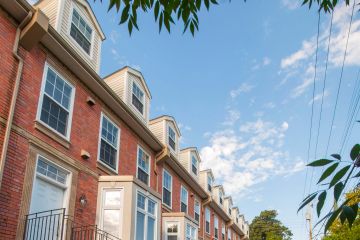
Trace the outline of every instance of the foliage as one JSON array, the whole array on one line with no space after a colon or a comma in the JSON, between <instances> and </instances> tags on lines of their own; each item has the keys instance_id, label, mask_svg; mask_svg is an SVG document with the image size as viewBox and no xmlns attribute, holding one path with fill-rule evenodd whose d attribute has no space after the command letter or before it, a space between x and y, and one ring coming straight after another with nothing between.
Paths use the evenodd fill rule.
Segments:
<instances>
[{"instance_id":1,"label":"foliage","mask_svg":"<svg viewBox=\"0 0 360 240\"><path fill-rule=\"evenodd\" d=\"M329 229L329 233L325 238L324 236L323 240L341 240L345 239L350 240L358 240L360 236L360 212L357 212L357 217L354 222L352 228L350 228L348 223L342 224L341 223L340 219L337 219ZM347 194L346 199L351 199L350 202L346 205L350 206L359 202L360 200L360 188L357 188L356 190L352 192Z\"/></svg>"},{"instance_id":2,"label":"foliage","mask_svg":"<svg viewBox=\"0 0 360 240\"><path fill-rule=\"evenodd\" d=\"M293 235L291 231L286 227L277 219L276 218L278 214L277 214L276 210L265 210L260 213L260 215L255 217L250 225L250 239L253 240L262 240L264 235L265 237L266 235L266 240L290 240L292 236Z\"/></svg>"},{"instance_id":3,"label":"foliage","mask_svg":"<svg viewBox=\"0 0 360 240\"><path fill-rule=\"evenodd\" d=\"M299 211L314 200L318 202L316 208L318 217L321 213L326 199L329 201L334 201L334 208L329 210L328 212L317 224L321 222L326 221L324 232L326 232L336 219L339 217L341 225L347 222L349 227L351 228L355 220L358 213L359 201L359 191L342 201L340 199L346 186L348 183L349 179L354 179L358 184L360 177L360 171L356 171L360 166L360 144L355 144L350 153L351 161L343 160L339 154L333 154L331 155L333 159L319 159L308 164L308 166L315 167L326 167L316 185L320 185L323 189L310 194L302 202L298 211ZM332 179L328 182L323 184L322 182L327 179ZM328 199L331 191L333 198Z\"/></svg>"},{"instance_id":4,"label":"foliage","mask_svg":"<svg viewBox=\"0 0 360 240\"><path fill-rule=\"evenodd\" d=\"M184 34L188 29L194 37L195 31L199 31L199 21L198 14L203 7L209 10L211 6L218 5L218 0L109 0L109 10L114 9L121 15L119 24L127 24L129 33L131 34L134 27L139 30L137 18L139 11L146 13L153 12L155 20L158 24L160 33L163 27L170 33L172 25L177 21L183 22L184 28ZM331 12L338 3L338 0L304 0L302 5L308 5L310 9L315 1L319 6L319 11ZM342 0L348 5L350 0Z\"/></svg>"}]
</instances>

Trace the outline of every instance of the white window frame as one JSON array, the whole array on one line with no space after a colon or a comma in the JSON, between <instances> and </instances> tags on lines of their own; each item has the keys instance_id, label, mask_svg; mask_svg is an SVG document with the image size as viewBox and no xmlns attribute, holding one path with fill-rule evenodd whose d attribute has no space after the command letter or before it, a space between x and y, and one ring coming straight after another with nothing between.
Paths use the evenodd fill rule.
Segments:
<instances>
[{"instance_id":1,"label":"white window frame","mask_svg":"<svg viewBox=\"0 0 360 240\"><path fill-rule=\"evenodd\" d=\"M173 178L171 174L164 168L163 170L162 183L162 203L169 208L172 209L172 197L173 195L172 196L173 191L172 193L173 185ZM170 190L171 195L170 193L170 206L166 203L163 201L164 194L163 193L163 188L166 188L169 192ZM164 181L165 177L164 179L165 171L171 178L171 189L167 189L164 184Z\"/></svg>"},{"instance_id":2,"label":"white window frame","mask_svg":"<svg viewBox=\"0 0 360 240\"><path fill-rule=\"evenodd\" d=\"M70 141L70 137L72 122L74 104L76 87L68 81L52 66L46 62L45 61L42 79L41 88L39 98L37 111L36 120L43 124L46 128L50 130L58 136L68 141ZM72 92L71 97L69 104L69 108L68 113L69 113L67 126L66 127L66 135L64 135L60 133L51 127L46 123L42 121L40 117L42 108L45 91L45 87L47 78L48 69L50 69L64 81L72 88Z\"/></svg>"},{"instance_id":3,"label":"white window frame","mask_svg":"<svg viewBox=\"0 0 360 240\"><path fill-rule=\"evenodd\" d=\"M191 174L195 175L193 176L198 176L199 172L199 167L198 169L199 165L199 162L197 158L193 155L191 155L191 159L190 170ZM196 166L195 164L196 169L196 173L193 172L192 167L194 166L193 161L194 159L196 162Z\"/></svg>"},{"instance_id":4,"label":"white window frame","mask_svg":"<svg viewBox=\"0 0 360 240\"><path fill-rule=\"evenodd\" d=\"M197 202L199 206L199 210L198 215L199 215L199 219L198 223L202 222L201 221L201 202L197 199L195 199L194 204L194 220L195 218L195 213L197 213L196 208L196 204ZM200 225L199 223L198 225Z\"/></svg>"},{"instance_id":5,"label":"white window frame","mask_svg":"<svg viewBox=\"0 0 360 240\"><path fill-rule=\"evenodd\" d=\"M118 173L119 158L120 150L120 137L121 131L120 127L111 120L107 115L102 112L101 111L100 121L99 132L98 147L98 151L97 162L111 171L116 173L117 175ZM116 169L114 169L109 166L105 163L100 160L101 141L102 137L102 130L103 118L105 118L111 123L118 129L117 143L117 147L116 162L115 160L116 165Z\"/></svg>"},{"instance_id":6,"label":"white window frame","mask_svg":"<svg viewBox=\"0 0 360 240\"><path fill-rule=\"evenodd\" d=\"M191 224L187 222L185 224L185 239L190 240L196 240L197 238L198 233L197 228L198 227L195 227ZM190 234L193 230L195 234L194 238L191 237L193 236L188 236L187 233L187 229L188 225L190 228Z\"/></svg>"},{"instance_id":7,"label":"white window frame","mask_svg":"<svg viewBox=\"0 0 360 240\"><path fill-rule=\"evenodd\" d=\"M145 215L145 223L144 221L145 228L144 230L145 240L147 237L146 238L148 223L148 216L155 218L154 233L155 234L154 239L157 239L158 235L158 230L157 232L158 226L159 217L158 210L159 204L154 198L143 192L139 190L136 191L135 208L135 224L134 222L135 230L135 240L136 238L137 228L136 223L137 225L137 211L139 211ZM138 195L140 194L144 196L146 200L145 205L145 210L142 209L137 207ZM149 199L154 202L155 202L155 215L148 213L148 203Z\"/></svg>"},{"instance_id":8,"label":"white window frame","mask_svg":"<svg viewBox=\"0 0 360 240\"><path fill-rule=\"evenodd\" d=\"M179 239L180 231L181 233L180 226L181 228L180 223L181 222L175 221L166 221L165 224L165 234L166 240L167 240L169 236L176 236L177 238L178 239ZM176 224L177 226L177 231L179 231L175 234L176 233L169 233L168 230L168 225L170 225L171 224Z\"/></svg>"},{"instance_id":9,"label":"white window frame","mask_svg":"<svg viewBox=\"0 0 360 240\"><path fill-rule=\"evenodd\" d=\"M122 234L123 214L124 193L124 188L121 187L117 188L103 187L101 190L101 199L100 214L99 225L101 229L104 229L103 220L104 222L104 210L110 209L111 210L119 210L120 216L121 216L120 220L120 224L119 235L116 237L121 237ZM121 193L121 202L119 206L115 207L110 207L105 209L104 203L105 205L105 200L106 192L110 192L112 191L120 191Z\"/></svg>"},{"instance_id":10,"label":"white window frame","mask_svg":"<svg viewBox=\"0 0 360 240\"><path fill-rule=\"evenodd\" d=\"M169 125L171 124L168 124L167 139L168 144L171 150L175 152L176 152L177 146L177 142L176 131L173 129L174 128ZM175 149L172 148L169 141L169 137L170 138L174 141L175 145ZM170 135L170 128L174 133L174 140Z\"/></svg>"},{"instance_id":11,"label":"white window frame","mask_svg":"<svg viewBox=\"0 0 360 240\"><path fill-rule=\"evenodd\" d=\"M181 209L181 203L184 203L185 204L185 202L183 202L182 196L183 190L186 192L186 213L188 213L188 200L189 194L187 189L182 185L181 184L180 197L180 211Z\"/></svg>"},{"instance_id":12,"label":"white window frame","mask_svg":"<svg viewBox=\"0 0 360 240\"><path fill-rule=\"evenodd\" d=\"M206 233L209 234L210 234L211 230L211 212L209 208L207 206L205 209L205 222L204 220L205 225L204 228ZM206 230L206 222L209 222L209 232ZM209 218L209 221L207 219L207 213L210 213L208 214Z\"/></svg>"},{"instance_id":13,"label":"white window frame","mask_svg":"<svg viewBox=\"0 0 360 240\"><path fill-rule=\"evenodd\" d=\"M149 159L149 169L147 173L148 175L148 184L146 185L150 186L151 178L151 155L147 153L148 152L144 150L144 148L139 145L138 144L137 151L137 157L136 161L137 163L136 176L139 180L138 175L138 168L140 168L145 172L146 172L145 169L141 168L142 167L138 165L139 152L140 150L147 155L148 155Z\"/></svg>"},{"instance_id":14,"label":"white window frame","mask_svg":"<svg viewBox=\"0 0 360 240\"><path fill-rule=\"evenodd\" d=\"M219 223L218 218L215 214L214 217L214 240L218 240L219 238ZM216 233L217 231L218 238L216 238Z\"/></svg>"},{"instance_id":15,"label":"white window frame","mask_svg":"<svg viewBox=\"0 0 360 240\"><path fill-rule=\"evenodd\" d=\"M36 157L35 172L33 178L33 182L34 184L36 180L36 178L39 178L45 181L60 187L60 188L64 189L63 209L64 207L66 215L68 212L68 208L70 201L71 186L72 178L72 172L68 170L48 159L48 158L41 154L37 154ZM67 176L66 182L67 183L63 184L48 177L42 174L37 172L38 164L39 159L40 157L46 162L67 173L68 178ZM32 191L33 192L34 187L33 183ZM32 200L32 192L31 194L31 198Z\"/></svg>"},{"instance_id":16,"label":"white window frame","mask_svg":"<svg viewBox=\"0 0 360 240\"><path fill-rule=\"evenodd\" d=\"M92 59L93 57L93 51L95 31L91 23L90 25L88 19L78 7L73 3L71 5L71 9L68 20L68 24L67 28L68 37L72 43L76 45L80 50L84 54L90 58ZM72 18L73 14L75 8L78 13L83 19L88 26L92 29L92 33L90 45L90 52L88 53L82 48L70 34L72 21Z\"/></svg>"},{"instance_id":17,"label":"white window frame","mask_svg":"<svg viewBox=\"0 0 360 240\"><path fill-rule=\"evenodd\" d=\"M131 91L131 104L144 118L145 114L145 110L146 112L145 105L145 95L146 97L144 90L139 85L136 81L133 80L132 82ZM132 98L134 94L136 96L135 97L143 104L143 111L142 114L132 102ZM138 99L138 98L134 93L133 90L133 85L136 85L142 93L143 94L143 98L142 100Z\"/></svg>"}]
</instances>

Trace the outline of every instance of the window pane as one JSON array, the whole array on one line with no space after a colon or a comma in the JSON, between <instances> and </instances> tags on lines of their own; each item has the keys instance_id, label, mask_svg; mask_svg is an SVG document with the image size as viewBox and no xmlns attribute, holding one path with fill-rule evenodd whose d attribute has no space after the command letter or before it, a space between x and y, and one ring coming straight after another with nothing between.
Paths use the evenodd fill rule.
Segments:
<instances>
[{"instance_id":1,"label":"window pane","mask_svg":"<svg viewBox=\"0 0 360 240\"><path fill-rule=\"evenodd\" d=\"M90 52L91 39L92 31L91 27L90 27L75 9L74 8L72 22L70 32L70 34L73 38L82 48L85 52L89 54Z\"/></svg>"},{"instance_id":2,"label":"window pane","mask_svg":"<svg viewBox=\"0 0 360 240\"><path fill-rule=\"evenodd\" d=\"M142 213L138 211L137 213L136 226L136 240L144 240L144 236L145 236L144 232L145 228L145 215Z\"/></svg>"},{"instance_id":3,"label":"window pane","mask_svg":"<svg viewBox=\"0 0 360 240\"><path fill-rule=\"evenodd\" d=\"M181 203L181 212L183 212L187 213L187 205L182 202Z\"/></svg>"},{"instance_id":4,"label":"window pane","mask_svg":"<svg viewBox=\"0 0 360 240\"><path fill-rule=\"evenodd\" d=\"M101 161L115 170L116 168L116 159L117 153L116 149L102 139L101 141L100 152L100 159Z\"/></svg>"},{"instance_id":5,"label":"window pane","mask_svg":"<svg viewBox=\"0 0 360 240\"><path fill-rule=\"evenodd\" d=\"M140 168L138 168L138 179L147 185L148 185L148 174L145 172Z\"/></svg>"},{"instance_id":6,"label":"window pane","mask_svg":"<svg viewBox=\"0 0 360 240\"><path fill-rule=\"evenodd\" d=\"M145 203L146 199L145 196L141 195L143 194L138 194L137 203L137 207L142 209L145 210Z\"/></svg>"},{"instance_id":7,"label":"window pane","mask_svg":"<svg viewBox=\"0 0 360 240\"><path fill-rule=\"evenodd\" d=\"M119 191L106 191L105 194L105 199L104 204L106 207L111 206L119 206L121 202L121 192Z\"/></svg>"},{"instance_id":8,"label":"window pane","mask_svg":"<svg viewBox=\"0 0 360 240\"><path fill-rule=\"evenodd\" d=\"M104 210L103 223L103 230L115 236L118 236L119 234L120 222L120 215L119 210Z\"/></svg>"},{"instance_id":9,"label":"window pane","mask_svg":"<svg viewBox=\"0 0 360 240\"><path fill-rule=\"evenodd\" d=\"M150 217L148 217L147 235L147 240L154 240L155 238L155 219L154 219Z\"/></svg>"},{"instance_id":10,"label":"window pane","mask_svg":"<svg viewBox=\"0 0 360 240\"><path fill-rule=\"evenodd\" d=\"M163 189L163 201L166 205L171 206L171 192L164 188Z\"/></svg>"},{"instance_id":11,"label":"window pane","mask_svg":"<svg viewBox=\"0 0 360 240\"><path fill-rule=\"evenodd\" d=\"M155 213L156 209L156 203L150 200L148 200L148 213L152 214L153 215L157 214Z\"/></svg>"}]
</instances>

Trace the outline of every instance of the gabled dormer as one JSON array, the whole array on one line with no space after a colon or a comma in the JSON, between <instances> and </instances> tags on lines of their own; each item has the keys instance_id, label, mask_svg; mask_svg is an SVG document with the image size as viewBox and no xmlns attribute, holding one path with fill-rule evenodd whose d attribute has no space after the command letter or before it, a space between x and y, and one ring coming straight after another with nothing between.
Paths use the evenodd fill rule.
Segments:
<instances>
[{"instance_id":1,"label":"gabled dormer","mask_svg":"<svg viewBox=\"0 0 360 240\"><path fill-rule=\"evenodd\" d=\"M227 196L229 197L225 197L224 200L224 206L228 215L231 217L232 217L232 212L233 202L231 196Z\"/></svg>"},{"instance_id":2,"label":"gabled dormer","mask_svg":"<svg viewBox=\"0 0 360 240\"><path fill-rule=\"evenodd\" d=\"M222 185L216 185L218 186L214 186L213 191L213 197L218 204L223 208L224 206L224 198L225 194L224 193L224 189Z\"/></svg>"},{"instance_id":3,"label":"gabled dormer","mask_svg":"<svg viewBox=\"0 0 360 240\"><path fill-rule=\"evenodd\" d=\"M179 145L181 134L177 124L174 118L170 116L165 115L151 120L150 119L149 126L150 129L153 133L163 144L169 148L171 154L173 154L178 160L179 158Z\"/></svg>"},{"instance_id":4,"label":"gabled dormer","mask_svg":"<svg viewBox=\"0 0 360 240\"><path fill-rule=\"evenodd\" d=\"M118 95L144 124L148 125L149 120L149 116L151 95L149 89L143 76L141 72L132 68L127 66L109 75L104 78L105 83Z\"/></svg>"},{"instance_id":5,"label":"gabled dormer","mask_svg":"<svg viewBox=\"0 0 360 240\"><path fill-rule=\"evenodd\" d=\"M200 173L199 166L201 161L200 156L198 152L196 147L192 147L184 149L183 148L180 152L180 156L179 157L180 162L188 171L198 182L199 179L199 171Z\"/></svg>"},{"instance_id":6,"label":"gabled dormer","mask_svg":"<svg viewBox=\"0 0 360 240\"><path fill-rule=\"evenodd\" d=\"M41 9L46 14L49 19L50 24L62 37L65 41L73 47L74 51L78 53L90 67L94 69L94 71L99 72L102 40L105 40L105 36L89 4L86 0L41 0L33 6Z\"/></svg>"},{"instance_id":7,"label":"gabled dormer","mask_svg":"<svg viewBox=\"0 0 360 240\"><path fill-rule=\"evenodd\" d=\"M232 218L236 224L239 224L239 215L240 213L238 207L233 207L232 210Z\"/></svg>"},{"instance_id":8,"label":"gabled dormer","mask_svg":"<svg viewBox=\"0 0 360 240\"><path fill-rule=\"evenodd\" d=\"M245 227L245 220L244 215L240 214L238 216L239 222L238 224L242 231L245 233L246 228Z\"/></svg>"},{"instance_id":9,"label":"gabled dormer","mask_svg":"<svg viewBox=\"0 0 360 240\"><path fill-rule=\"evenodd\" d=\"M200 179L199 177L200 184L208 193L208 194L212 196L213 193L214 177L211 169L207 169L207 170L200 171Z\"/></svg>"}]
</instances>

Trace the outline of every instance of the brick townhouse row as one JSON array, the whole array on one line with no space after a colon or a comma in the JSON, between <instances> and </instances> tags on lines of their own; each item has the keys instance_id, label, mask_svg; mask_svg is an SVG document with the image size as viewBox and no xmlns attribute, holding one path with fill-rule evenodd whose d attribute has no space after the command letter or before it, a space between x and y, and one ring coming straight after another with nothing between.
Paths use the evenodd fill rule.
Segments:
<instances>
[{"instance_id":1,"label":"brick townhouse row","mask_svg":"<svg viewBox=\"0 0 360 240\"><path fill-rule=\"evenodd\" d=\"M42 0L33 5L24 0L0 0L0 147L1 151L0 166L0 239L128 239L144 240L161 239L215 239L237 240L249 238L249 225L234 205L230 196L226 196L222 186L216 185L212 170L199 170L201 159L196 147L180 149L180 131L174 118L170 116L162 116L149 120L151 93L141 72L129 67L125 67L103 78L99 77L101 46L105 36L87 0Z\"/></svg>"}]
</instances>

